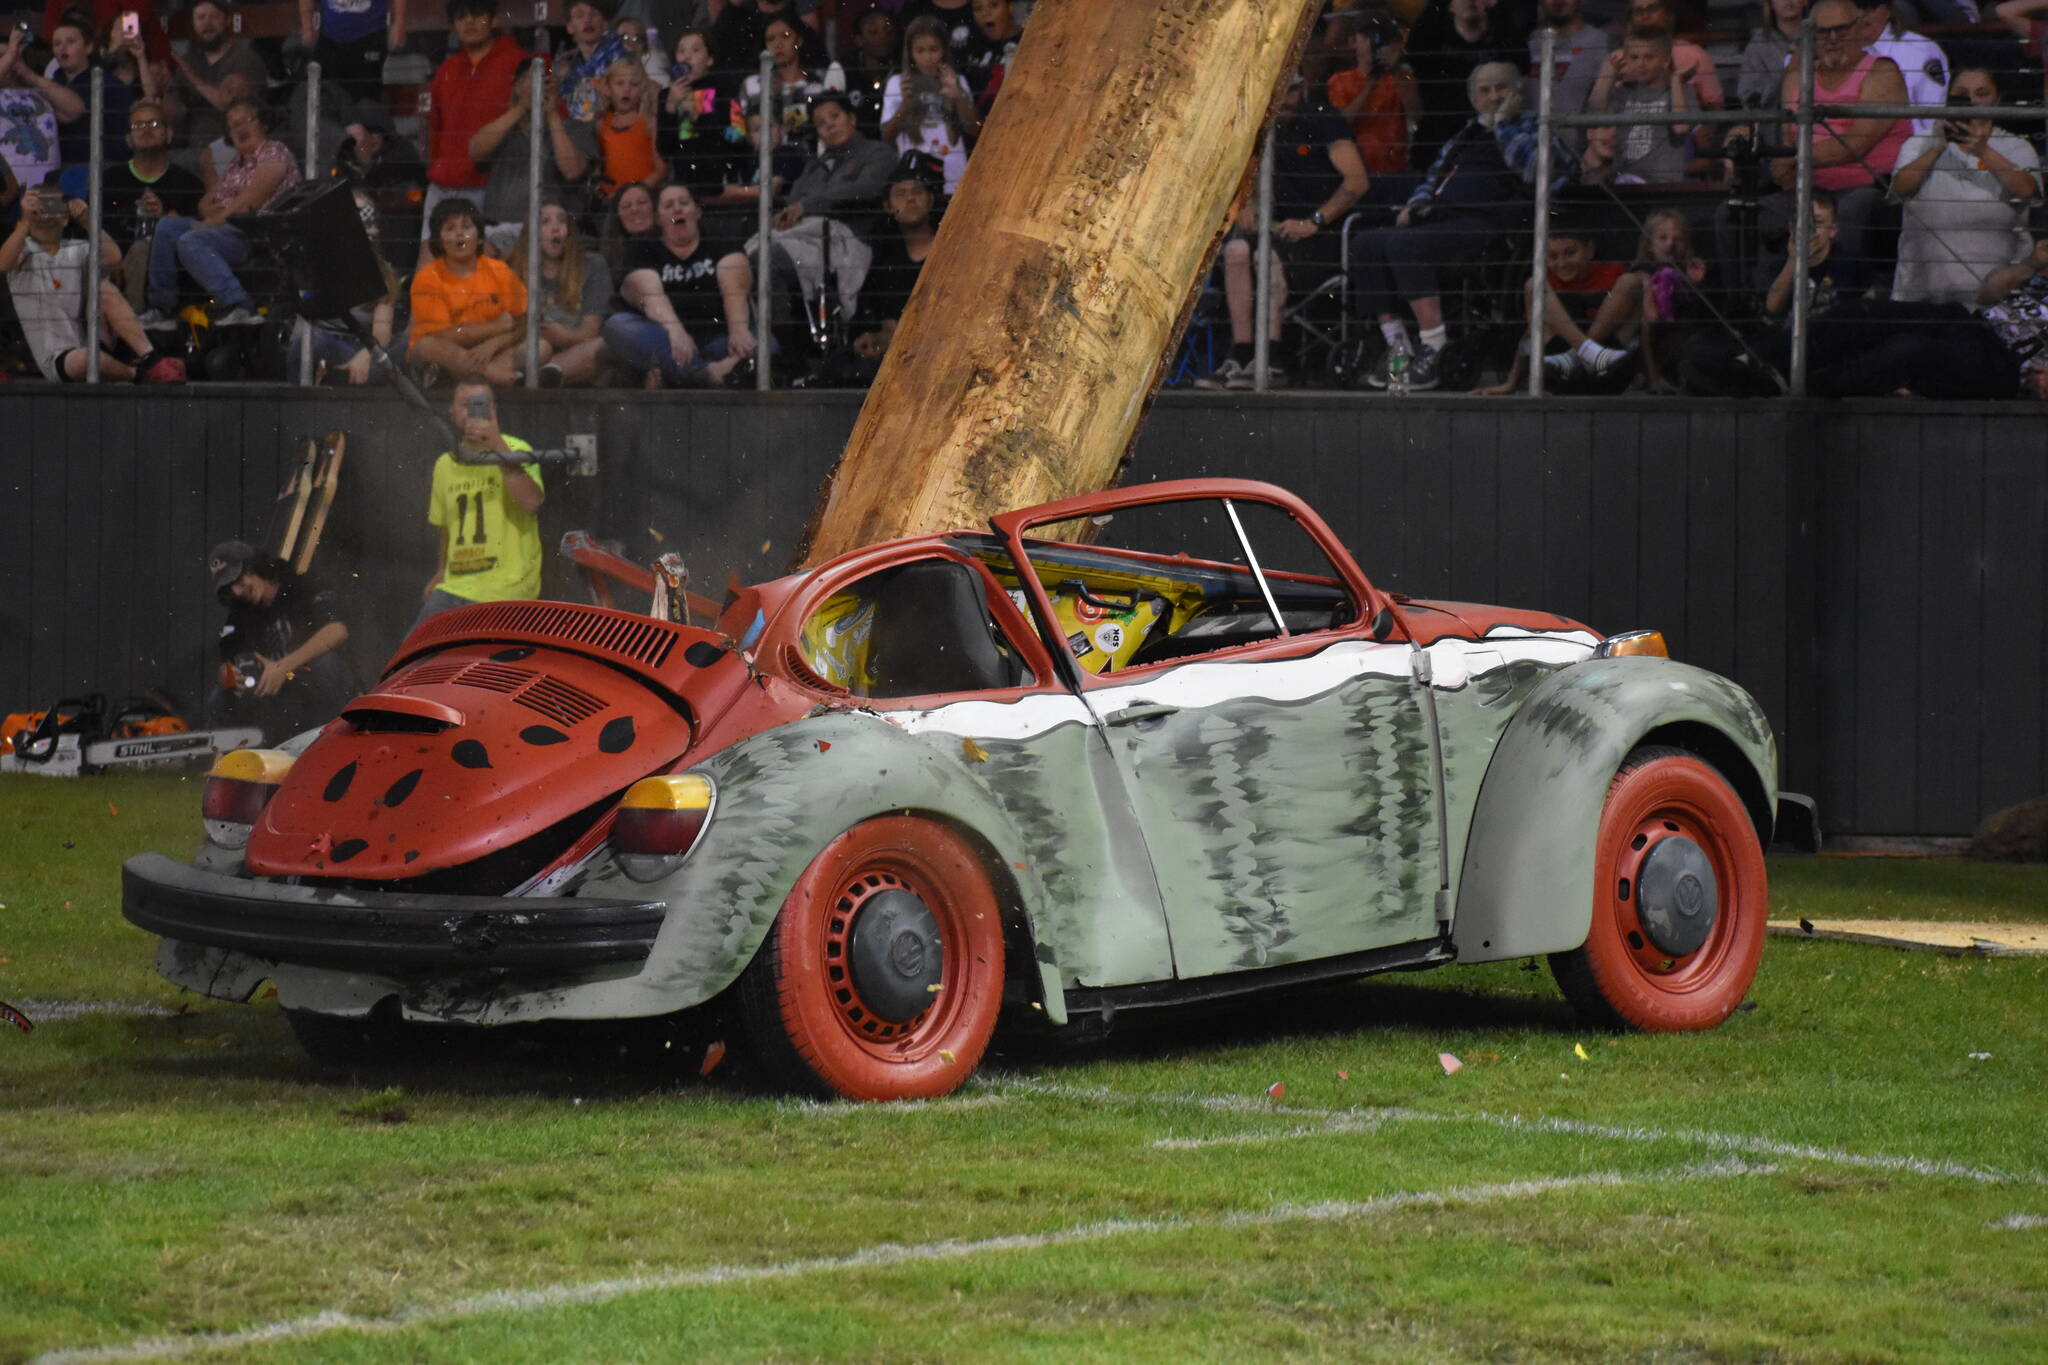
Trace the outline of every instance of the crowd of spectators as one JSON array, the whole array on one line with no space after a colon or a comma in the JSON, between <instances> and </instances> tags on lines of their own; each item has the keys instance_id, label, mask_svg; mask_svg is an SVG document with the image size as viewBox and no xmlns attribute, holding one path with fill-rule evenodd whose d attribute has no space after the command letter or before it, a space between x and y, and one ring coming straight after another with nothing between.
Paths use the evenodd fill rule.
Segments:
<instances>
[{"instance_id":1,"label":"crowd of spectators","mask_svg":"<svg viewBox=\"0 0 2048 1365\"><path fill-rule=\"evenodd\" d=\"M82 379L86 302L44 277L92 255L82 210L97 188L103 217L102 376L286 379L303 344L324 383L375 384L403 369L421 382L672 387L749 383L764 354L781 383L864 384L875 372L1030 21L1028 0L573 0L556 30L506 28L492 0L451 0L427 21L405 0L301 0L285 28L243 23L229 0L56 1L10 24L0 50L0 233L13 306L0 299L0 376ZM1262 329L1271 381L1508 392L1536 362L1556 390L1753 391L1773 370L1803 254L1813 311L1981 327L2027 281L2008 278L2033 258L2042 124L1969 116L1964 109L2038 100L2048 0L2009 0L1984 13L1969 0L1742 0L1329 0L1276 120L1273 202L1244 205L1229 233L1179 376L1202 387L1250 388ZM306 182L344 181L382 260L385 292L346 320L297 320L242 221ZM1830 117L1814 130L1815 232L1795 251L1793 233L1798 36L1810 18L1816 34L1816 98L1835 105L1951 104L1951 118ZM1531 197L1545 135L1535 108L1545 33L1553 34L1552 110L1613 120L1549 134L1553 204L1541 357L1526 354ZM97 69L104 103L101 181L92 187L89 100ZM1257 317L1253 264L1262 234L1275 244L1266 315ZM775 115L759 118L764 51ZM758 317L756 272L766 260L769 310ZM1710 117L1734 105L1755 112L1744 124ZM538 338L527 338L529 294L539 301ZM545 204L528 222L535 169ZM773 228L756 240L763 195Z\"/></svg>"}]
</instances>

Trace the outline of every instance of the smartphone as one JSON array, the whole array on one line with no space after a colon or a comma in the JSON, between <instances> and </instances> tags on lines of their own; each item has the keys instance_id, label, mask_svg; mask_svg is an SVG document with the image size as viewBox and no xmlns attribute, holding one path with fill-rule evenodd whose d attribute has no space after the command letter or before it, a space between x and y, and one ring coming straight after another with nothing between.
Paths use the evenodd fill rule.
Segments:
<instances>
[{"instance_id":1,"label":"smartphone","mask_svg":"<svg viewBox=\"0 0 2048 1365\"><path fill-rule=\"evenodd\" d=\"M140 38L141 24L139 13L132 11L126 11L121 14L119 20L119 28L123 36L132 41Z\"/></svg>"},{"instance_id":2,"label":"smartphone","mask_svg":"<svg viewBox=\"0 0 2048 1365\"><path fill-rule=\"evenodd\" d=\"M474 395L467 401L466 408L467 416L471 419L488 420L491 415L492 404L490 398L480 395Z\"/></svg>"}]
</instances>

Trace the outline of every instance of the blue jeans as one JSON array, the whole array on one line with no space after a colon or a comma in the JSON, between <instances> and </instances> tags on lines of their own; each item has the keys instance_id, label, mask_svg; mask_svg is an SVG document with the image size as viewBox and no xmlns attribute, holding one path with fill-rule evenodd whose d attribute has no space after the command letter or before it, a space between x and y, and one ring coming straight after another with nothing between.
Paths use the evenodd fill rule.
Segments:
<instances>
[{"instance_id":1,"label":"blue jeans","mask_svg":"<svg viewBox=\"0 0 2048 1365\"><path fill-rule=\"evenodd\" d=\"M721 336L699 345L695 356L688 366L677 365L665 328L637 313L619 313L607 318L600 333L606 348L620 365L639 375L658 368L667 384L676 385L701 372L705 365L726 356L728 339Z\"/></svg>"},{"instance_id":2,"label":"blue jeans","mask_svg":"<svg viewBox=\"0 0 2048 1365\"><path fill-rule=\"evenodd\" d=\"M176 309L180 266L222 307L248 307L251 301L232 268L247 263L252 252L242 231L230 225L204 226L197 219L170 215L160 220L153 236L149 265L147 302L153 308L169 314Z\"/></svg>"}]
</instances>

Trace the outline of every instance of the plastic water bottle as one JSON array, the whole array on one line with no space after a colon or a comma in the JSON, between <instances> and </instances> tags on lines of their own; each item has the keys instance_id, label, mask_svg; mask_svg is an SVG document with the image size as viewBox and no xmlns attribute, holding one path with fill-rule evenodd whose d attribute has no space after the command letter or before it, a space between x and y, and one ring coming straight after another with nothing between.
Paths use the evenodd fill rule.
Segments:
<instances>
[{"instance_id":1,"label":"plastic water bottle","mask_svg":"<svg viewBox=\"0 0 2048 1365\"><path fill-rule=\"evenodd\" d=\"M1414 355L1412 346L1404 333L1401 338L1390 346L1387 360L1388 380L1388 391L1391 396L1404 397L1412 393L1410 371Z\"/></svg>"}]
</instances>

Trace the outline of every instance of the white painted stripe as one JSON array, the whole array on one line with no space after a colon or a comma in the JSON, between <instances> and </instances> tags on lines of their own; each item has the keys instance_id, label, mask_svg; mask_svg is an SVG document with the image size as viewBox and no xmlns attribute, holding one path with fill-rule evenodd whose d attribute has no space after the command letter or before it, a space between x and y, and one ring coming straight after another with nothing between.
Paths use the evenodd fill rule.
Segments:
<instances>
[{"instance_id":1,"label":"white painted stripe","mask_svg":"<svg viewBox=\"0 0 2048 1365\"><path fill-rule=\"evenodd\" d=\"M1935 1158L1859 1153L1757 1136L1721 1133L1702 1129L1667 1129L1613 1125L1559 1118L1526 1118L1480 1111L1438 1113L1395 1107L1365 1107L1337 1110L1285 1106L1250 1097L1191 1094L1134 1095L1097 1088L1077 1088L992 1075L983 1084L1042 1096L1124 1104L1198 1107L1216 1112L1355 1122L1365 1120L1487 1125L1510 1130L1551 1133L1644 1143L1679 1142L1750 1155L1807 1160L1862 1169L1874 1169L1991 1184L2009 1183L2048 1186L2048 1175L2029 1171L2007 1171ZM1304 1128L1300 1136L1316 1136L1319 1132Z\"/></svg>"},{"instance_id":2,"label":"white painted stripe","mask_svg":"<svg viewBox=\"0 0 2048 1365\"><path fill-rule=\"evenodd\" d=\"M175 1011L155 1003L88 1000L64 1000L22 999L10 1002L35 1024L66 1021L89 1016L111 1016L145 1018L170 1017Z\"/></svg>"},{"instance_id":3,"label":"white painted stripe","mask_svg":"<svg viewBox=\"0 0 2048 1365\"><path fill-rule=\"evenodd\" d=\"M1483 1205L1573 1189L1630 1187L1767 1174L1776 1168L1727 1161L1636 1175L1602 1172L1392 1194L1366 1200L1294 1204L1208 1216L1104 1220L1041 1232L915 1244L881 1243L844 1255L756 1265L730 1265L661 1272L590 1282L494 1292L440 1303L415 1305L376 1317L331 1311L237 1331L151 1338L120 1344L58 1350L34 1358L30 1365L99 1365L103 1362L173 1359L205 1352L301 1340L344 1332L386 1335L416 1327L610 1302L629 1295L797 1278L810 1275L965 1259L992 1253L1039 1250L1140 1235L1364 1220L1412 1209Z\"/></svg>"},{"instance_id":4,"label":"white painted stripe","mask_svg":"<svg viewBox=\"0 0 2048 1365\"><path fill-rule=\"evenodd\" d=\"M1994 1221L1991 1225L1994 1229L2009 1230L2033 1230L2048 1229L2048 1217L2029 1214L2013 1214Z\"/></svg>"}]
</instances>

